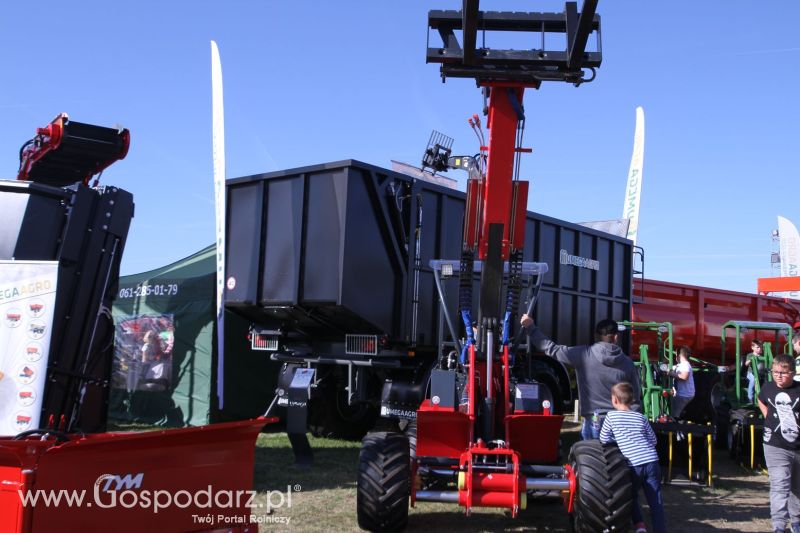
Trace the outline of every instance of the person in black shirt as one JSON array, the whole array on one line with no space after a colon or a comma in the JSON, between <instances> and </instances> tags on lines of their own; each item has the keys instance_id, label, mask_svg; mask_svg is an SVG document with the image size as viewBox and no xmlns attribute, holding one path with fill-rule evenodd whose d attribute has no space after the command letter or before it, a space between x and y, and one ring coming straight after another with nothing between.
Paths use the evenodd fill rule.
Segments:
<instances>
[{"instance_id":1,"label":"person in black shirt","mask_svg":"<svg viewBox=\"0 0 800 533\"><path fill-rule=\"evenodd\" d=\"M790 355L781 354L774 358L771 370L773 381L765 383L758 397L758 405L764 417L764 432L763 437L765 461L769 472L771 518L775 532L784 533L787 521L791 523L792 533L800 533L800 491L800 383L794 381L795 361Z\"/></svg>"}]
</instances>

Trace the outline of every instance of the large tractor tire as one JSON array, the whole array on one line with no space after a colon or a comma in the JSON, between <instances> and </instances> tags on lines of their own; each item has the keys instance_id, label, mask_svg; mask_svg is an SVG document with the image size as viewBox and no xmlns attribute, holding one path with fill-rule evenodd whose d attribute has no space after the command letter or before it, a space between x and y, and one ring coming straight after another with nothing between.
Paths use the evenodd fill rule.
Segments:
<instances>
[{"instance_id":1,"label":"large tractor tire","mask_svg":"<svg viewBox=\"0 0 800 533\"><path fill-rule=\"evenodd\" d=\"M632 485L629 467L625 458L615 445L601 445L597 439L577 442L570 451L570 463L575 471L577 482L573 513L570 517L573 531L577 533L626 532L630 530L632 522Z\"/></svg>"},{"instance_id":2,"label":"large tractor tire","mask_svg":"<svg viewBox=\"0 0 800 533\"><path fill-rule=\"evenodd\" d=\"M359 527L368 531L401 531L406 527L408 519L410 488L410 466L409 441L405 435L395 432L377 432L368 434L364 437L359 457L359 468L357 486L357 518Z\"/></svg>"},{"instance_id":3,"label":"large tractor tire","mask_svg":"<svg viewBox=\"0 0 800 533\"><path fill-rule=\"evenodd\" d=\"M404 431L404 433L408 440L409 444L410 459L416 459L417 435L417 420L413 420L409 421Z\"/></svg>"}]
</instances>

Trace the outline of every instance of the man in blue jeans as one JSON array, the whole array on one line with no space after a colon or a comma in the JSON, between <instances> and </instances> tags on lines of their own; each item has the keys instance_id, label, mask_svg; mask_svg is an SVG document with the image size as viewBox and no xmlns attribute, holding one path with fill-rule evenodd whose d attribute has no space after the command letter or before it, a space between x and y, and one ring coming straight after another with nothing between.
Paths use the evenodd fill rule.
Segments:
<instances>
[{"instance_id":1,"label":"man in blue jeans","mask_svg":"<svg viewBox=\"0 0 800 533\"><path fill-rule=\"evenodd\" d=\"M654 533L666 533L666 529L660 485L661 478L656 447L656 437L647 419L640 413L631 411L630 406L633 400L633 388L629 383L623 382L612 386L611 401L614 407L614 411L609 412L604 421L599 438L601 443L606 444L615 442L627 460L631 471L632 485L633 520L635 533L647 533L641 508L638 499L639 488L643 489L650 508L651 521Z\"/></svg>"},{"instance_id":2,"label":"man in blue jeans","mask_svg":"<svg viewBox=\"0 0 800 533\"><path fill-rule=\"evenodd\" d=\"M633 362L618 346L618 325L614 320L606 319L599 321L595 328L595 342L590 345L575 346L571 347L557 344L548 338L536 327L532 318L526 314L521 317L521 324L530 336L530 343L534 348L559 361L575 368L577 381L580 410L583 420L581 435L582 439L598 439L602 419L613 407L610 399L612 386L620 382L628 382L633 386L634 398L631 408L641 412L640 400L641 396L638 373Z\"/></svg>"}]
</instances>

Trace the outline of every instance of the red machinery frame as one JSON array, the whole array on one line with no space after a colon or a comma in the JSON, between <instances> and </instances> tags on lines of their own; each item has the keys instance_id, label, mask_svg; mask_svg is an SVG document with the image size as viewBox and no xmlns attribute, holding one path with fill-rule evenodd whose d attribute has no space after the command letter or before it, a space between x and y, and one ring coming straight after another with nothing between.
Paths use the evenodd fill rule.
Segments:
<instances>
[{"instance_id":1,"label":"red machinery frame","mask_svg":"<svg viewBox=\"0 0 800 533\"><path fill-rule=\"evenodd\" d=\"M256 437L265 425L276 422L277 418L261 418L253 420L163 431L85 435L62 442L50 437L47 430L41 430L41 438L17 440L9 438L0 439L0 532L31 533L58 531L93 531L99 528L132 533L146 531L256 531L257 527L250 524L250 510L245 492L252 488ZM184 507L182 501L174 500L173 505L158 510L145 506L103 508L112 501L101 485L102 476L119 476L130 481L140 474L139 483L130 485L127 505L134 499L143 503L145 493L153 500L157 491L165 491L172 495L185 491L192 495L207 491L211 496L211 503L222 503L203 508L204 501ZM83 505L44 505L41 500L34 506L22 504L25 495L38 491L66 494L85 492ZM205 516L210 515L215 519L211 524L199 521L191 515ZM244 496L228 504L226 491ZM99 503L93 496L102 493ZM223 494L217 501L215 494Z\"/></svg>"},{"instance_id":2,"label":"red machinery frame","mask_svg":"<svg viewBox=\"0 0 800 533\"><path fill-rule=\"evenodd\" d=\"M575 472L568 466L559 466L559 436L563 420L548 404L542 413L513 411L509 388L512 368L508 341L509 315L514 316L514 300L509 295L505 313L502 309L504 287L510 295L513 273L521 271L525 234L528 182L515 179L515 156L530 151L519 145L525 118L522 104L525 88L538 88L543 80L567 81L577 84L585 81L582 70L599 66L600 54L584 51L589 34L596 29L599 37L599 19L595 18L596 0L585 0L580 16L574 3L568 2L561 22L552 14L483 13L478 11L478 0L465 0L460 12L430 12L429 27L437 29L443 40L443 48L428 48L428 61L441 63L441 76L473 77L488 95L489 146L480 148L488 152L485 176L468 180L461 264L461 310L471 299L473 257L483 260L477 340L484 351L480 358L470 330L470 309L464 317L468 340L467 408L441 406L439 401L425 400L418 409L416 457L412 469L411 501L450 501L464 507L467 513L477 506L508 508L514 517L524 507L527 490L545 490L563 497L568 511L572 511L577 484ZM533 53L503 50L476 49L477 31L496 30L565 32L569 49L561 54ZM457 491L443 492L418 488L420 473L458 477ZM455 38L455 30L462 30L463 49ZM482 406L482 428L479 424L477 405ZM496 343L500 330L503 323L503 340ZM503 268L508 260L508 278Z\"/></svg>"}]
</instances>

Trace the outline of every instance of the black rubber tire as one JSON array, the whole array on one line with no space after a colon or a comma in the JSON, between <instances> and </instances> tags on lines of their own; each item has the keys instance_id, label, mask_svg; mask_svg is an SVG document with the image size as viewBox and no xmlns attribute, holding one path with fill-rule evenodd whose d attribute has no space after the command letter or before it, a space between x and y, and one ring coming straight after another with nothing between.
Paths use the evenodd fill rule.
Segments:
<instances>
[{"instance_id":1,"label":"black rubber tire","mask_svg":"<svg viewBox=\"0 0 800 533\"><path fill-rule=\"evenodd\" d=\"M729 426L731 423L731 413L729 405L726 403L715 407L713 423L715 428L714 447L723 450L728 447L728 440L727 436L729 431Z\"/></svg>"},{"instance_id":2,"label":"black rubber tire","mask_svg":"<svg viewBox=\"0 0 800 533\"><path fill-rule=\"evenodd\" d=\"M570 451L569 461L575 471L577 482L577 487L574 502L574 510L570 518L572 529L575 533L626 532L630 530L632 521L632 485L629 467L625 458L615 445L601 445L598 440L585 440L575 444Z\"/></svg>"},{"instance_id":3,"label":"black rubber tire","mask_svg":"<svg viewBox=\"0 0 800 533\"><path fill-rule=\"evenodd\" d=\"M404 433L408 440L409 444L409 449L410 457L412 460L416 459L417 433L417 424L416 420L409 421L409 422L404 431Z\"/></svg>"},{"instance_id":4,"label":"black rubber tire","mask_svg":"<svg viewBox=\"0 0 800 533\"><path fill-rule=\"evenodd\" d=\"M408 438L404 434L393 432L368 433L364 438L359 456L359 468L357 486L357 518L359 527L368 531L401 531L407 526L409 509L410 483L410 462Z\"/></svg>"},{"instance_id":5,"label":"black rubber tire","mask_svg":"<svg viewBox=\"0 0 800 533\"><path fill-rule=\"evenodd\" d=\"M728 452L731 459L738 461L740 452L740 442L741 434L740 436L741 428L740 423L732 420L729 425L728 432Z\"/></svg>"},{"instance_id":6,"label":"black rubber tire","mask_svg":"<svg viewBox=\"0 0 800 533\"><path fill-rule=\"evenodd\" d=\"M743 431L744 429L743 422L745 417L747 416L748 410L744 409L735 409L729 411L729 419L728 423L730 428L729 432L734 449L729 449L730 457L738 462L741 460L745 451L744 438L745 436Z\"/></svg>"}]
</instances>

